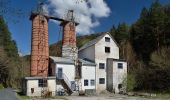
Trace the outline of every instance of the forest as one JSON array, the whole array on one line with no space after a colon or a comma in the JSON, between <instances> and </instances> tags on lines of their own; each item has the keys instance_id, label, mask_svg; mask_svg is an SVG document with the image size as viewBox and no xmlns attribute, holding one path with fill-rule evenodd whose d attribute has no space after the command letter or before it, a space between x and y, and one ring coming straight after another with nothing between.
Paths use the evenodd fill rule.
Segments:
<instances>
[{"instance_id":1,"label":"forest","mask_svg":"<svg viewBox=\"0 0 170 100\"><path fill-rule=\"evenodd\" d=\"M170 92L170 34L170 5L164 5L160 4L158 0L154 2L149 8L143 8L139 17L136 22L131 25L127 25L126 23L121 23L117 26L113 25L113 27L109 30L112 35L119 45L120 49L120 53L121 59L127 60L128 64L128 76L127 80L128 84L128 91L139 91L162 92ZM0 18L0 87L6 87L21 88L22 77L29 76L30 65L29 67L29 56L20 57L18 53L18 49L15 40L12 40L10 32L7 25L2 15ZM100 35L101 33L96 34L92 34L83 36L77 36L77 46L80 47L84 44ZM61 41L58 42L49 46L50 51L50 55L55 56L61 56Z\"/></svg>"}]
</instances>

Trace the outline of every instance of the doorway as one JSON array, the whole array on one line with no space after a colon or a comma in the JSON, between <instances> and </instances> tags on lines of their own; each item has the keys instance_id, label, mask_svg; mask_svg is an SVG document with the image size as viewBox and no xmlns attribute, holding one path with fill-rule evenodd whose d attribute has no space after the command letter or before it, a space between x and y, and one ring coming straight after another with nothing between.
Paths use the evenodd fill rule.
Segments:
<instances>
[{"instance_id":1,"label":"doorway","mask_svg":"<svg viewBox=\"0 0 170 100\"><path fill-rule=\"evenodd\" d=\"M59 79L63 79L63 69L62 68L58 68L58 77Z\"/></svg>"}]
</instances>

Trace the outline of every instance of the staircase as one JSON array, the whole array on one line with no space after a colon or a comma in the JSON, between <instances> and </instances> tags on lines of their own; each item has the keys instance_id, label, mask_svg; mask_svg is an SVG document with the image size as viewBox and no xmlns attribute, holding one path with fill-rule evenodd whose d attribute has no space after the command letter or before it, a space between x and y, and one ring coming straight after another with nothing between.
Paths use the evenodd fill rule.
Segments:
<instances>
[{"instance_id":1,"label":"staircase","mask_svg":"<svg viewBox=\"0 0 170 100\"><path fill-rule=\"evenodd\" d=\"M73 92L73 90L71 88L71 84L69 80L65 74L63 73L57 73L56 76L56 80L60 82L64 89L66 89L66 92L69 94L67 95L71 95Z\"/></svg>"}]
</instances>

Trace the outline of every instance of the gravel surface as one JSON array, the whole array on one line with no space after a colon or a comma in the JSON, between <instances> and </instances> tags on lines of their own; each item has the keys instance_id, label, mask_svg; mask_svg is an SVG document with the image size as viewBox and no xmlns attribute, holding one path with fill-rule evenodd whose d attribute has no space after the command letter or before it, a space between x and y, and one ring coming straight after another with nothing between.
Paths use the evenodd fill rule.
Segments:
<instances>
[{"instance_id":1,"label":"gravel surface","mask_svg":"<svg viewBox=\"0 0 170 100\"><path fill-rule=\"evenodd\" d=\"M68 97L70 96L66 97L67 100L170 100L170 97L169 99L167 98L162 99L164 98L152 98L138 97L132 97L121 95L113 95L115 96L111 95L113 96L89 96L91 97L86 96L82 97L78 96L72 96Z\"/></svg>"}]
</instances>

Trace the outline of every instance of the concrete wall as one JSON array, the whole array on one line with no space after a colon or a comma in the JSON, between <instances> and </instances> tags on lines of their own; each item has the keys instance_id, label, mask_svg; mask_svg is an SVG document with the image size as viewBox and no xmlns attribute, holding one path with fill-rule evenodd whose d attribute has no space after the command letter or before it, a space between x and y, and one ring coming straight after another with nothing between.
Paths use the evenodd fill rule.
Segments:
<instances>
[{"instance_id":1,"label":"concrete wall","mask_svg":"<svg viewBox=\"0 0 170 100\"><path fill-rule=\"evenodd\" d=\"M72 64L56 64L56 69L55 67L56 71L54 72L58 73L58 68L62 68L63 72L70 82L73 81L74 81L75 77L75 66ZM56 90L59 91L61 91L61 89L64 89L62 85L61 85L59 81L56 86Z\"/></svg>"},{"instance_id":2,"label":"concrete wall","mask_svg":"<svg viewBox=\"0 0 170 100\"><path fill-rule=\"evenodd\" d=\"M30 80L26 80L26 91L27 89L26 94L28 96L41 96L42 87L39 87L38 84L38 79L28 79ZM52 92L52 96L55 96L56 84L55 86L56 83L55 78L53 79L48 79L47 83L48 82L47 84L49 85L43 89L45 89L49 91L50 92ZM31 93L31 88L34 88L34 93Z\"/></svg>"},{"instance_id":3,"label":"concrete wall","mask_svg":"<svg viewBox=\"0 0 170 100\"><path fill-rule=\"evenodd\" d=\"M107 82L106 86L108 91L113 92L114 92L113 89L113 59L107 59L107 62L106 67L107 65L106 72L107 72L106 75Z\"/></svg>"},{"instance_id":4,"label":"concrete wall","mask_svg":"<svg viewBox=\"0 0 170 100\"><path fill-rule=\"evenodd\" d=\"M97 92L102 92L100 91L106 90L106 61L105 60L101 60L97 59L95 60L96 62L96 88ZM99 78L104 78L105 80L105 84L99 84ZM105 64L105 68L103 69L99 69L99 63L104 63Z\"/></svg>"},{"instance_id":5,"label":"concrete wall","mask_svg":"<svg viewBox=\"0 0 170 100\"><path fill-rule=\"evenodd\" d=\"M107 90L111 92L119 93L120 91L118 87L119 84L122 84L122 86L126 91L126 86L127 70L127 63L124 61L120 61L116 60L116 61L111 58L110 58L108 59L107 60ZM123 64L123 68L118 68L118 63L122 63Z\"/></svg>"},{"instance_id":6,"label":"concrete wall","mask_svg":"<svg viewBox=\"0 0 170 100\"><path fill-rule=\"evenodd\" d=\"M79 56L78 54L79 58L83 58L81 59L86 58L93 61L95 60L95 46L93 46L95 45L91 46L87 48L80 51L79 52Z\"/></svg>"},{"instance_id":7,"label":"concrete wall","mask_svg":"<svg viewBox=\"0 0 170 100\"><path fill-rule=\"evenodd\" d=\"M119 49L115 42L114 42L110 36L111 35L106 34L102 39L95 44L95 63L97 64L96 69L96 86L97 92L102 92L100 91L106 90L106 81L107 83L106 78L106 59L109 58L119 59ZM105 84L99 84L99 78L105 78ZM99 69L99 63L104 63L105 65L105 69ZM110 53L105 53L105 47L110 47ZM110 42L106 42L105 39L105 37L109 37L110 38Z\"/></svg>"},{"instance_id":8,"label":"concrete wall","mask_svg":"<svg viewBox=\"0 0 170 100\"><path fill-rule=\"evenodd\" d=\"M82 77L81 81L82 85L82 90L89 89L95 89L95 84L92 86L90 81L93 80L95 80L95 66L82 66ZM88 80L88 86L84 86L84 80Z\"/></svg>"},{"instance_id":9,"label":"concrete wall","mask_svg":"<svg viewBox=\"0 0 170 100\"><path fill-rule=\"evenodd\" d=\"M127 77L127 62L119 61L113 61L113 88L115 88L115 93L119 93L118 84L123 84L123 81L125 81ZM118 67L118 63L123 63L123 69L119 69ZM126 88L126 86L123 87Z\"/></svg>"},{"instance_id":10,"label":"concrete wall","mask_svg":"<svg viewBox=\"0 0 170 100\"><path fill-rule=\"evenodd\" d=\"M58 68L62 68L63 70L63 72L67 77L70 81L74 81L75 77L75 66L72 64L56 64L56 68L54 69L56 69L56 73L58 73Z\"/></svg>"},{"instance_id":11,"label":"concrete wall","mask_svg":"<svg viewBox=\"0 0 170 100\"><path fill-rule=\"evenodd\" d=\"M106 34L102 39L95 44L95 59L106 60L106 58L110 58L119 59L119 49L115 42L114 42L108 34ZM105 47L110 47L110 53L105 53ZM110 38L110 42L105 42L105 37L109 37Z\"/></svg>"}]
</instances>

